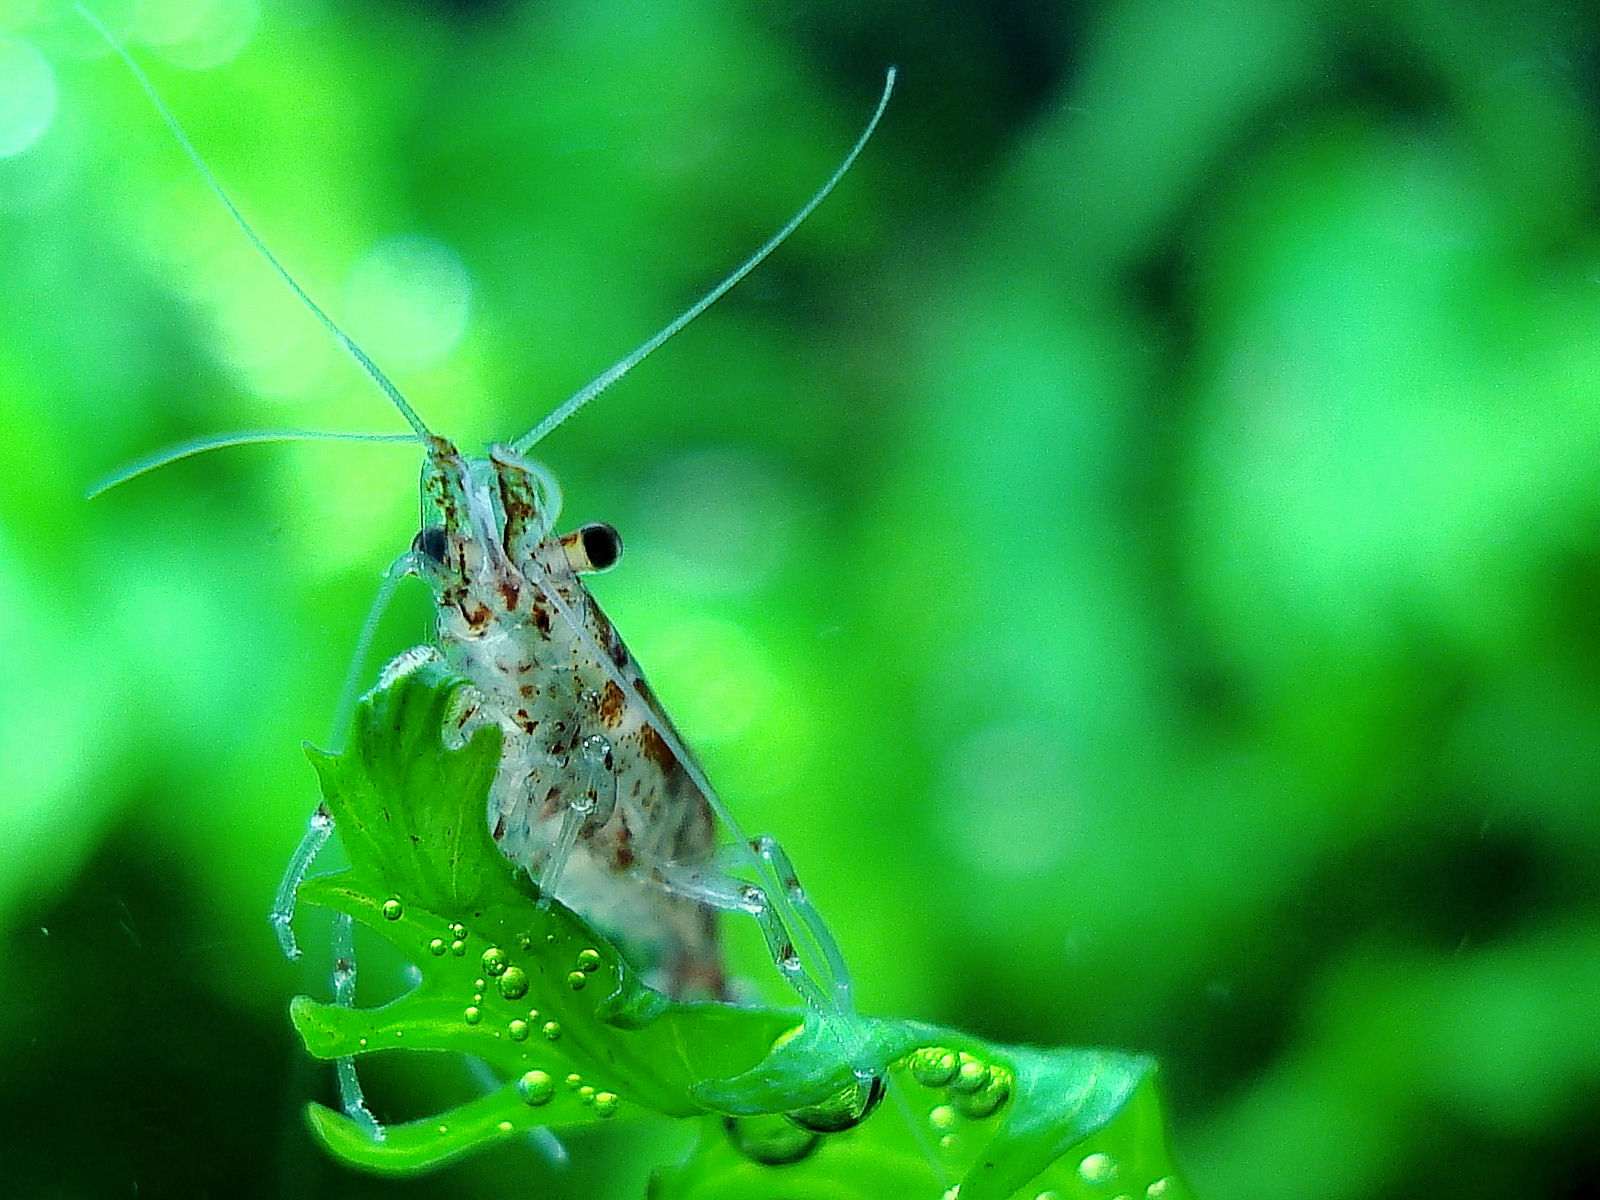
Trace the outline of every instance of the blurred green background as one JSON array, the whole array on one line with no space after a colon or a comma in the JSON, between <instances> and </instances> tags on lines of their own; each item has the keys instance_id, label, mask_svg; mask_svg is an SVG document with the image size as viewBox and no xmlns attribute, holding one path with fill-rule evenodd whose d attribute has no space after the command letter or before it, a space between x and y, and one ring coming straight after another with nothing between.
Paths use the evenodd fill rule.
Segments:
<instances>
[{"instance_id":1,"label":"blurred green background","mask_svg":"<svg viewBox=\"0 0 1600 1200\"><path fill-rule=\"evenodd\" d=\"M881 132L843 188L759 274L539 450L567 487L567 521L612 520L630 552L595 588L746 827L780 835L846 947L866 1010L958 1024L1008 1042L1114 1045L1161 1055L1178 1159L1207 1198L1574 1197L1600 1193L1600 59L1600 16L1592 4L1154 0L1096 4L633 0L105 0L94 7L132 47L264 238L397 379L432 425L472 446L515 435L690 301L788 216L843 155L894 61L903 81ZM0 863L0 1170L16 1196L635 1196L674 1134L577 1139L564 1172L513 1146L414 1182L353 1177L311 1145L299 1109L332 1086L290 1036L286 1001L328 980L313 919L302 965L280 961L264 913L316 793L300 741L323 741L377 575L415 532L415 450L323 445L240 448L174 466L86 504L95 477L174 440L259 427L401 429L399 420L250 250L118 62L57 0L0 0ZM433 1059L367 1071L380 1115L411 1118L468 1093L461 1065ZM420 639L426 602L413 592L384 621L381 655ZM363 981L373 1001L398 986L394 964L373 958ZM758 954L740 970L777 1000Z\"/></svg>"}]
</instances>

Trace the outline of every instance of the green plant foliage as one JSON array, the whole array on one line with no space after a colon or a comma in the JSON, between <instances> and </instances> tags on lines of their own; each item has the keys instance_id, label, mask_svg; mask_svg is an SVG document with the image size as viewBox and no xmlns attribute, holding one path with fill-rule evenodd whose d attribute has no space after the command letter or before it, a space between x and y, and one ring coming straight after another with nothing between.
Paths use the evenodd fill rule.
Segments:
<instances>
[{"instance_id":1,"label":"green plant foliage","mask_svg":"<svg viewBox=\"0 0 1600 1200\"><path fill-rule=\"evenodd\" d=\"M858 1029L776 1008L675 1002L645 986L612 946L563 904L541 901L536 888L500 855L484 826L484 803L500 751L498 730L483 728L460 750L445 750L440 730L461 680L427 666L371 694L358 708L350 748L339 755L310 750L351 866L303 884L301 899L343 912L382 936L416 964L422 977L414 990L375 1010L294 1000L290 1014L309 1052L323 1060L384 1051L451 1051L477 1056L507 1082L487 1095L436 1117L395 1126L375 1142L353 1121L318 1104L309 1106L311 1125L329 1150L351 1164L380 1173L411 1174L541 1125L558 1129L646 1114L700 1120L702 1135L688 1161L659 1175L657 1196L683 1200L790 1195L797 1186L813 1196L939 1195L957 1181L966 1200L1001 1200L1012 1195L1108 1195L1107 1186L1154 1196L1188 1194L1169 1170L1149 1058L1097 1050L1042 1051L993 1045L964 1034L915 1022L862 1019ZM882 1104L878 1073L887 1074L889 1099Z\"/></svg>"}]
</instances>

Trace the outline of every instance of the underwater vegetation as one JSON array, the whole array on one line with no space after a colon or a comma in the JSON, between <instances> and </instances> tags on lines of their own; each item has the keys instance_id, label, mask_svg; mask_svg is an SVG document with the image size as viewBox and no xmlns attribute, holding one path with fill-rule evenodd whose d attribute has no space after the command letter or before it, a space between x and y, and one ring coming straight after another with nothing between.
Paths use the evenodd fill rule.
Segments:
<instances>
[{"instance_id":1,"label":"underwater vegetation","mask_svg":"<svg viewBox=\"0 0 1600 1200\"><path fill-rule=\"evenodd\" d=\"M861 1012L919 1028L873 1115L787 1169L751 1160L793 1151L790 1118L735 1129L694 1088L757 1068L798 1020L757 933L730 933L731 976L749 991L727 1061L610 1074L595 1061L512 1061L562 1043L517 1042L481 953L517 936L454 912L478 954L435 957L418 941L428 904L370 883L405 919L361 929L357 1008L330 1012L328 938L306 904L302 962L285 965L263 914L319 787L299 745L323 744L378 576L417 533L414 450L347 446L245 447L179 464L85 504L90 482L158 446L254 428L395 429L380 399L250 253L123 71L65 6L0 4L0 575L7 671L0 685L0 1154L17 1195L524 1196L640 1197L658 1166L690 1163L692 1186L823 1166L854 1151L923 1171L908 1139L956 1096L917 1080L917 1049L962 1053L1016 1091L1022 1047L1113 1047L1132 1093L1065 1171L1104 1153L1132 1180L1153 1103L1131 1064L1156 1061L1170 1158L1198 1196L1309 1200L1579 1196L1595 1190L1600 1099L1600 641L1600 93L1600 15L1588 4L1119 3L898 5L174 0L103 8L265 238L438 425L474 449L530 422L718 279L827 175L893 62L900 90L868 157L777 259L539 451L566 487L570 523L612 522L629 550L594 589L743 825L781 837L853 966ZM504 1035L496 1090L543 1070L555 1105L583 1107L563 1165L528 1143L526 1101L474 1151L404 1181L346 1165L307 1123L308 1101L337 1113L334 1067L310 1055L285 1006L335 1027L408 992L412 959L450 987L437 1028ZM481 1100L468 1052L361 1056L370 1103L390 1130ZM404 588L376 635L372 666L419 640L427 601ZM775 1112L839 1055L771 1062ZM619 1099L608 1119L562 1090L572 1072ZM1007 1106L961 1126L964 1155L1001 1129ZM552 998L577 960L546 961Z\"/></svg>"}]
</instances>

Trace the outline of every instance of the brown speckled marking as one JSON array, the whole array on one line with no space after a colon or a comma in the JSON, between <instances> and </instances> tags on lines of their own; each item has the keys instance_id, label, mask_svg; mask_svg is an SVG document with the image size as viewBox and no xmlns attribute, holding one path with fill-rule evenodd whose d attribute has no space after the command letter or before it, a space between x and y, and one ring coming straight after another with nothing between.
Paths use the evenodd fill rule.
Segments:
<instances>
[{"instance_id":1,"label":"brown speckled marking","mask_svg":"<svg viewBox=\"0 0 1600 1200\"><path fill-rule=\"evenodd\" d=\"M612 859L613 867L617 870L626 870L632 866L635 860L635 856L632 846L632 832L628 825L625 814L616 823Z\"/></svg>"},{"instance_id":2,"label":"brown speckled marking","mask_svg":"<svg viewBox=\"0 0 1600 1200\"><path fill-rule=\"evenodd\" d=\"M642 755L665 776L679 769L679 764L675 755L653 726L647 723L641 726L639 733Z\"/></svg>"},{"instance_id":3,"label":"brown speckled marking","mask_svg":"<svg viewBox=\"0 0 1600 1200\"><path fill-rule=\"evenodd\" d=\"M564 808L563 791L560 787L551 787L547 793L541 811L542 818L549 819L557 815Z\"/></svg>"},{"instance_id":4,"label":"brown speckled marking","mask_svg":"<svg viewBox=\"0 0 1600 1200\"><path fill-rule=\"evenodd\" d=\"M598 713L602 723L609 729L616 729L622 722L625 704L625 697L621 688L613 681L608 679L599 700Z\"/></svg>"}]
</instances>

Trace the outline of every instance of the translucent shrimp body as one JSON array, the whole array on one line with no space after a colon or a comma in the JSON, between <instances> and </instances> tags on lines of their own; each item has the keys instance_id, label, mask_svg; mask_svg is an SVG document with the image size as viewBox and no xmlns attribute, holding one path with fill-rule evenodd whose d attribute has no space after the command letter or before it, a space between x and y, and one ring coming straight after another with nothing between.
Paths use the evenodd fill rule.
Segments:
<instances>
[{"instance_id":1,"label":"translucent shrimp body","mask_svg":"<svg viewBox=\"0 0 1600 1200\"><path fill-rule=\"evenodd\" d=\"M390 675L437 656L474 685L475 693L455 716L462 739L482 724L495 723L502 730L502 760L488 802L487 823L502 851L552 894L625 944L637 965L649 966L658 985L671 994L722 998L726 990L712 909L682 893L711 870L718 836L711 804L680 758L682 743L621 638L577 574L609 565L621 547L608 527L594 525L564 539L553 535L543 474L512 451L496 446L486 462L469 464L448 440L431 438L423 478L424 493L439 522L418 533L408 564L435 593L437 649L422 646L392 663Z\"/></svg>"}]
</instances>

